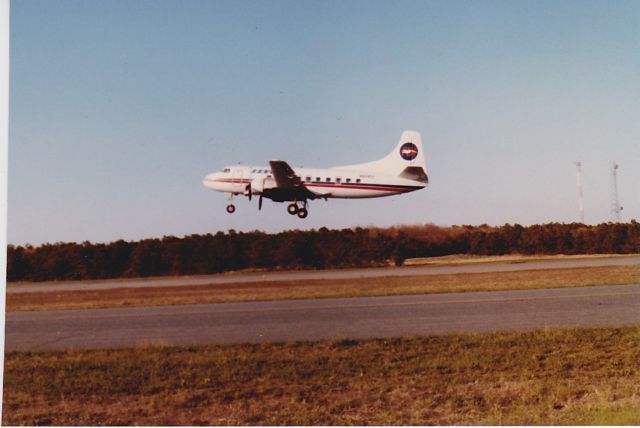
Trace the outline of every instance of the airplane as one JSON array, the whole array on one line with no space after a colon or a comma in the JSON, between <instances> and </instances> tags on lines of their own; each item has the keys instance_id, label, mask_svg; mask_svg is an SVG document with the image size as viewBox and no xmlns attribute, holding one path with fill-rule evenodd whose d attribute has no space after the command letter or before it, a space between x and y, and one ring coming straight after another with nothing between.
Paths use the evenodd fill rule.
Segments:
<instances>
[{"instance_id":1,"label":"airplane","mask_svg":"<svg viewBox=\"0 0 640 428\"><path fill-rule=\"evenodd\" d=\"M220 171L209 174L202 180L204 187L229 194L226 210L230 214L234 213L233 195L246 195L250 201L255 194L259 197L258 210L262 208L263 198L268 198L275 202L291 202L287 207L287 212L302 219L308 216L308 200L335 198L355 199L383 197L420 190L428 185L428 177L420 132L406 130L401 135L399 143L386 157L373 162L322 169L301 167L292 169L284 160L269 160L269 166L247 166L243 165L227 166Z\"/></svg>"}]
</instances>

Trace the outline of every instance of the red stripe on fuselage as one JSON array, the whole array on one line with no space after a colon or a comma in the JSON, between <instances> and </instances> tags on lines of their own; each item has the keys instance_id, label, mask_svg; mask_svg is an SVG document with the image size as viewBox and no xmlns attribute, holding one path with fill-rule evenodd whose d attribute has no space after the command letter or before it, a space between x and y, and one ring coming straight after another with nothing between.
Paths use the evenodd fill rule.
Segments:
<instances>
[{"instance_id":1,"label":"red stripe on fuselage","mask_svg":"<svg viewBox=\"0 0 640 428\"><path fill-rule=\"evenodd\" d=\"M214 180L208 179L205 181L214 182L219 182L237 184L249 184L251 180L247 179L216 179Z\"/></svg>"},{"instance_id":2,"label":"red stripe on fuselage","mask_svg":"<svg viewBox=\"0 0 640 428\"><path fill-rule=\"evenodd\" d=\"M390 185L371 185L367 184L363 185L333 184L315 183L309 183L304 186L311 187L340 188L363 190L372 190L394 192L407 192L419 189L421 187L415 186L417 187L402 186L402 187Z\"/></svg>"},{"instance_id":3,"label":"red stripe on fuselage","mask_svg":"<svg viewBox=\"0 0 640 428\"><path fill-rule=\"evenodd\" d=\"M420 186L406 186L388 185L380 184L382 185L368 184L345 184L323 183L302 183L306 187L338 188L364 190L382 191L402 193L420 189ZM212 182L218 182L236 184L248 184L252 181L248 179L217 179L213 180L206 180Z\"/></svg>"}]
</instances>

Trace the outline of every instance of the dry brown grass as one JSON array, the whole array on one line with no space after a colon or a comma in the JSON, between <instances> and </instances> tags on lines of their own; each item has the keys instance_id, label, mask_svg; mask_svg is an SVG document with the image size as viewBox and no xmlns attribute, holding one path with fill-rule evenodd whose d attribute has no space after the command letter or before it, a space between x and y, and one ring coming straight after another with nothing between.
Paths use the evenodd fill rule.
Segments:
<instances>
[{"instance_id":1,"label":"dry brown grass","mask_svg":"<svg viewBox=\"0 0 640 428\"><path fill-rule=\"evenodd\" d=\"M606 259L612 259L637 258L639 254L596 254L574 255L524 255L518 254L494 256L486 256L462 254L437 257L431 257L411 258L404 261L404 266L416 266L429 265L433 266L440 265L458 265L498 263L503 263L516 264L543 261L591 260Z\"/></svg>"},{"instance_id":2,"label":"dry brown grass","mask_svg":"<svg viewBox=\"0 0 640 428\"><path fill-rule=\"evenodd\" d=\"M534 424L640 424L640 328L547 330L528 333L508 333L358 341L352 340L223 346L179 347L146 347L118 350L35 353L11 352L6 357L3 421L10 425L300 425L319 424L323 425Z\"/></svg>"},{"instance_id":3,"label":"dry brown grass","mask_svg":"<svg viewBox=\"0 0 640 428\"><path fill-rule=\"evenodd\" d=\"M640 268L636 266L599 267L463 274L373 278L367 279L285 281L272 281L253 283L216 284L192 286L129 288L102 290L24 293L7 294L7 311L43 310L187 304L233 302L267 300L369 296L475 291L488 291L626 284L640 282Z\"/></svg>"}]
</instances>

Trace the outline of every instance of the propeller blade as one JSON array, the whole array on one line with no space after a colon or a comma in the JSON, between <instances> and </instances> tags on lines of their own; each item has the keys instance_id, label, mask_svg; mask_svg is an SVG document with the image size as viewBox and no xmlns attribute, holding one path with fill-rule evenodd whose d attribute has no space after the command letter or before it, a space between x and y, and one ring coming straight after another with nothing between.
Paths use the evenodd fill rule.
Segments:
<instances>
[{"instance_id":1,"label":"propeller blade","mask_svg":"<svg viewBox=\"0 0 640 428\"><path fill-rule=\"evenodd\" d=\"M259 210L261 210L262 206L263 199L262 195L260 195L259 200Z\"/></svg>"}]
</instances>

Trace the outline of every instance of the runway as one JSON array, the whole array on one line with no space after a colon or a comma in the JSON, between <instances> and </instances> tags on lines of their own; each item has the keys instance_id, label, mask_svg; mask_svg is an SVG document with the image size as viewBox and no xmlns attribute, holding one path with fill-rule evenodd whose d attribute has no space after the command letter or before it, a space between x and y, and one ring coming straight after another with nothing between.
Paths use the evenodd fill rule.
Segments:
<instances>
[{"instance_id":1,"label":"runway","mask_svg":"<svg viewBox=\"0 0 640 428\"><path fill-rule=\"evenodd\" d=\"M77 290L100 290L122 288L188 286L199 285L239 283L273 281L294 281L324 279L348 279L451 274L519 271L524 270L559 269L587 267L640 265L640 256L620 256L616 257L576 259L558 259L538 261L477 263L454 265L448 265L345 269L306 271L264 272L245 273L241 272L211 275L168 277L143 279L74 281L64 282L21 283L7 285L7 293L79 291Z\"/></svg>"},{"instance_id":2,"label":"runway","mask_svg":"<svg viewBox=\"0 0 640 428\"><path fill-rule=\"evenodd\" d=\"M6 350L21 350L92 349L135 346L146 343L159 343L175 345L214 343L267 342L348 338L365 338L516 330L523 331L548 327L593 326L619 326L640 324L640 284L627 285L493 292L476 292L384 297L325 299L239 303L33 312L10 312L6 314Z\"/></svg>"}]
</instances>

